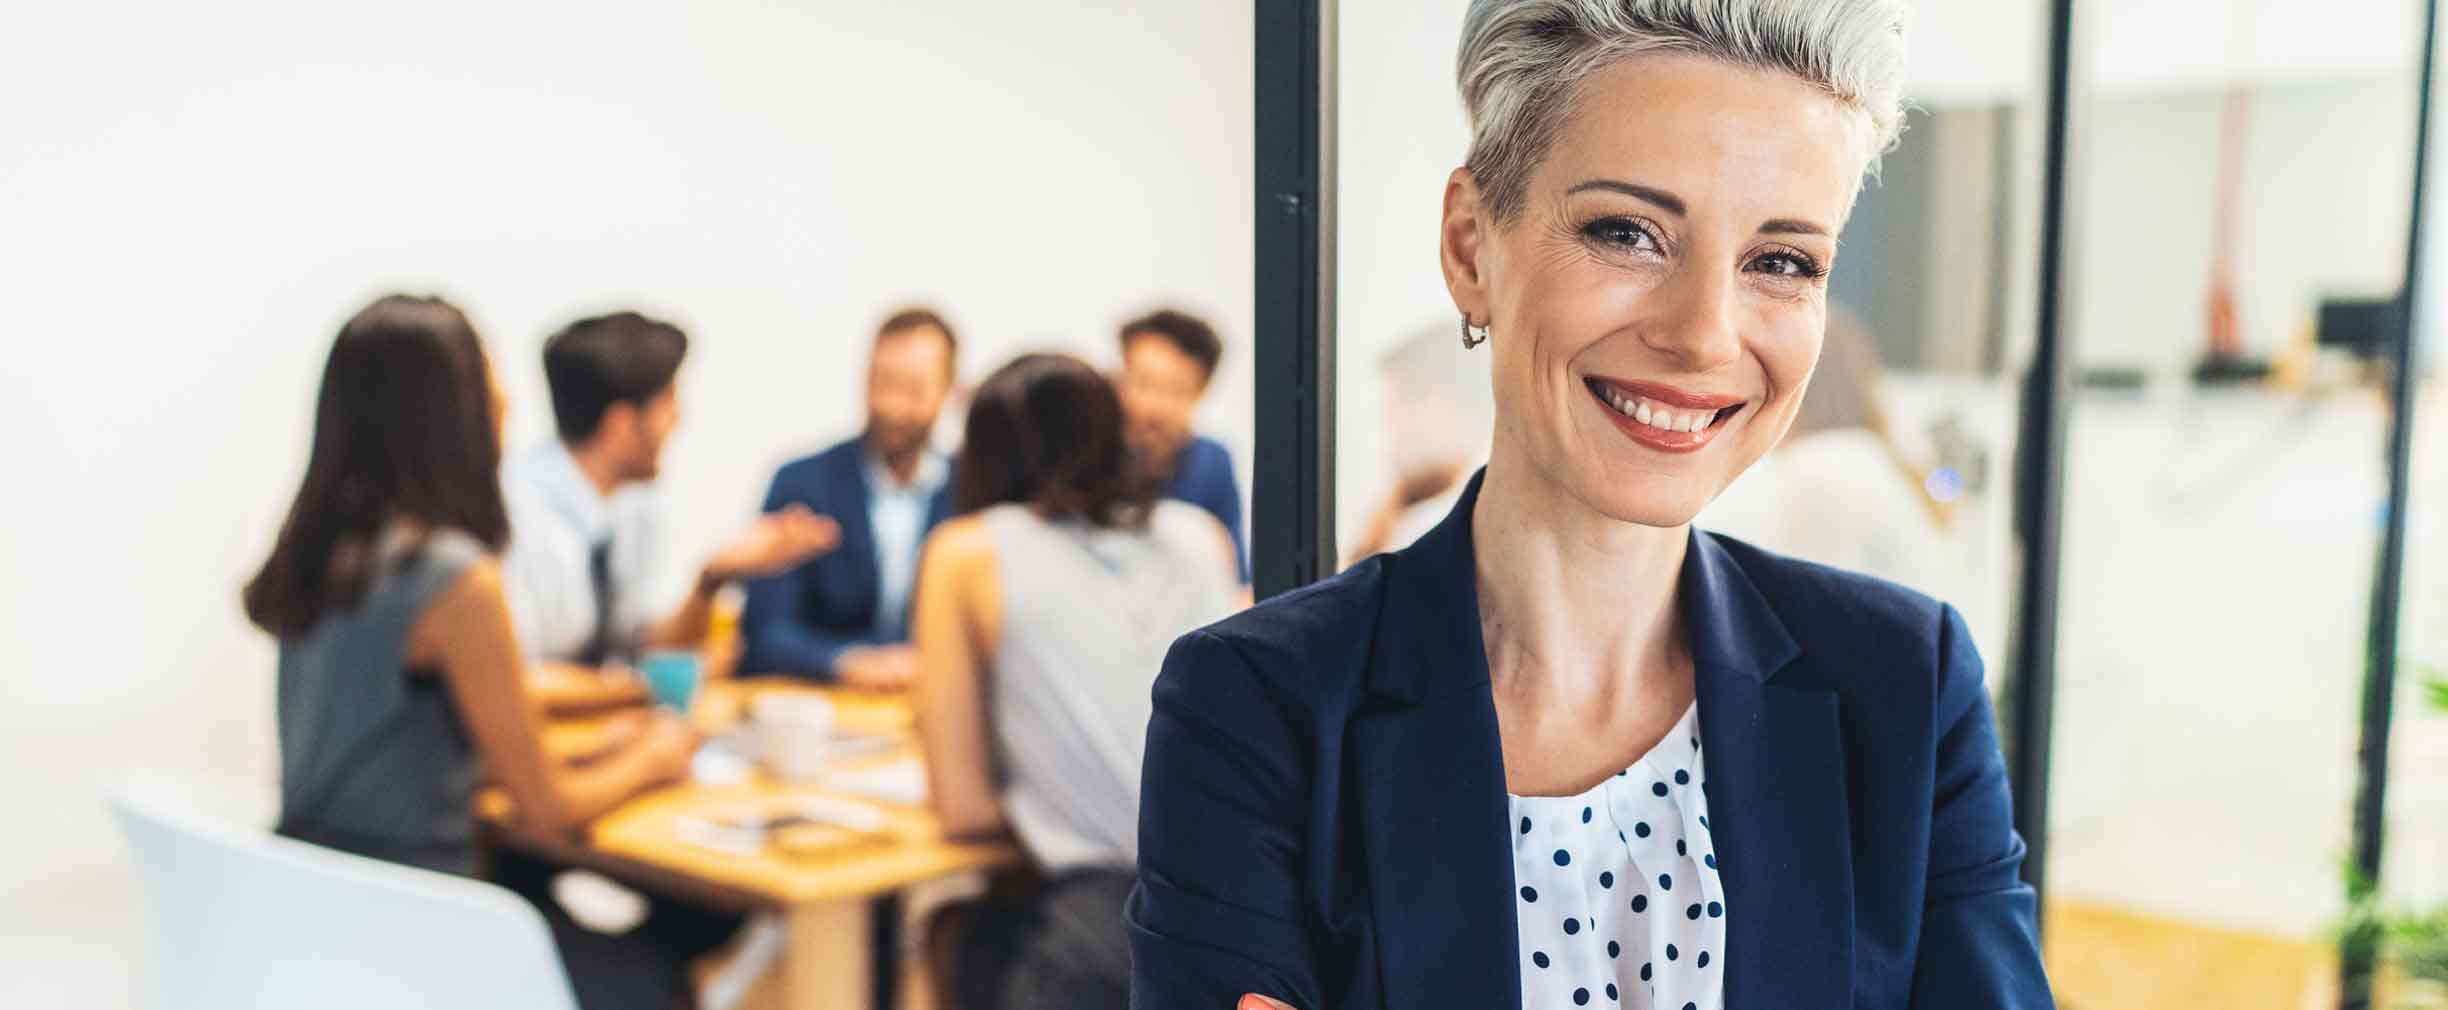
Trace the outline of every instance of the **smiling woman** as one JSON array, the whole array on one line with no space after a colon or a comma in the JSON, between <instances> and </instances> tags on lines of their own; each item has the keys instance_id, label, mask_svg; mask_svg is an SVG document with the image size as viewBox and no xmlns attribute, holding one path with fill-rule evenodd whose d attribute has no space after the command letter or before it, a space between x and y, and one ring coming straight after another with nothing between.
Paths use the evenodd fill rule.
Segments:
<instances>
[{"instance_id":1,"label":"smiling woman","mask_svg":"<svg viewBox=\"0 0 2448 1010\"><path fill-rule=\"evenodd\" d=\"M1904 12L1898 0L1475 0L1464 23L1457 71L1474 138L1443 192L1439 258L1467 346L1486 345L1496 408L1489 460L1442 525L1415 545L1181 639L1165 661L1148 736L1132 929L1135 1006L1224 1006L1247 994L1304 1008L1500 1006L2030 1008L2050 1005L1978 658L1954 609L1898 586L1773 555L1690 527L1694 516L1780 440L1794 419L1820 351L1837 240L1866 172L1898 133Z\"/></svg>"}]
</instances>

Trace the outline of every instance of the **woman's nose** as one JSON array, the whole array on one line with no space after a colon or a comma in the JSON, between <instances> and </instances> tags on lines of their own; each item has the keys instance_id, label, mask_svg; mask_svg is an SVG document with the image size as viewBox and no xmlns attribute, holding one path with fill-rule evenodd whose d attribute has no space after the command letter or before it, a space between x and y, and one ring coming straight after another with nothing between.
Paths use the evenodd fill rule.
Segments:
<instances>
[{"instance_id":1,"label":"woman's nose","mask_svg":"<svg viewBox=\"0 0 2448 1010\"><path fill-rule=\"evenodd\" d=\"M1650 295L1655 311L1642 337L1649 347L1674 358L1678 364L1691 372L1705 372L1729 363L1740 355L1740 337L1735 324L1736 279L1732 269L1687 265L1676 270Z\"/></svg>"}]
</instances>

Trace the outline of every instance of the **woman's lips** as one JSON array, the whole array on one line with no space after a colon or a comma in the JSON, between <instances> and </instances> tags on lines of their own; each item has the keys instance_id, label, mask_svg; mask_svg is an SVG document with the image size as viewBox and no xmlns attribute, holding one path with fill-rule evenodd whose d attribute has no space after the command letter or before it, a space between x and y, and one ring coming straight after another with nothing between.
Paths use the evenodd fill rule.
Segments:
<instances>
[{"instance_id":1,"label":"woman's lips","mask_svg":"<svg viewBox=\"0 0 2448 1010\"><path fill-rule=\"evenodd\" d=\"M1707 445L1746 402L1740 398L1694 393L1649 383L1590 378L1584 384L1607 417L1632 440L1659 451L1672 453L1693 452Z\"/></svg>"}]
</instances>

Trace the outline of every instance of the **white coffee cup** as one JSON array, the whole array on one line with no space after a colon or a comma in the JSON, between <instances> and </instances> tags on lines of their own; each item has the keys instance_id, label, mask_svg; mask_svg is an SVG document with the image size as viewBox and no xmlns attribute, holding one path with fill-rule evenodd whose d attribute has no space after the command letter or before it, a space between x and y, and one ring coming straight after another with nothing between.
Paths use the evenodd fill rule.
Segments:
<instances>
[{"instance_id":1,"label":"white coffee cup","mask_svg":"<svg viewBox=\"0 0 2448 1010\"><path fill-rule=\"evenodd\" d=\"M800 782L813 780L823 773L831 757L835 712L832 702L819 695L790 692L775 692L759 695L752 703L751 718L757 729L759 745L768 771L782 780Z\"/></svg>"}]
</instances>

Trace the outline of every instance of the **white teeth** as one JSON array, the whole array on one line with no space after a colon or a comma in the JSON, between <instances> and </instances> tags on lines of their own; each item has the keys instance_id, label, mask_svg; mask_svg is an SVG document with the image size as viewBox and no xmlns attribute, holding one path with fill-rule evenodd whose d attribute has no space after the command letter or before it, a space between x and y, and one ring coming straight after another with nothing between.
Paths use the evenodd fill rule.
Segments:
<instances>
[{"instance_id":1,"label":"white teeth","mask_svg":"<svg viewBox=\"0 0 2448 1010\"><path fill-rule=\"evenodd\" d=\"M1716 419L1718 412L1709 410L1684 412L1638 397L1626 395L1612 388L1597 384L1605 402L1611 407L1632 420L1661 430L1682 433L1707 430Z\"/></svg>"}]
</instances>

